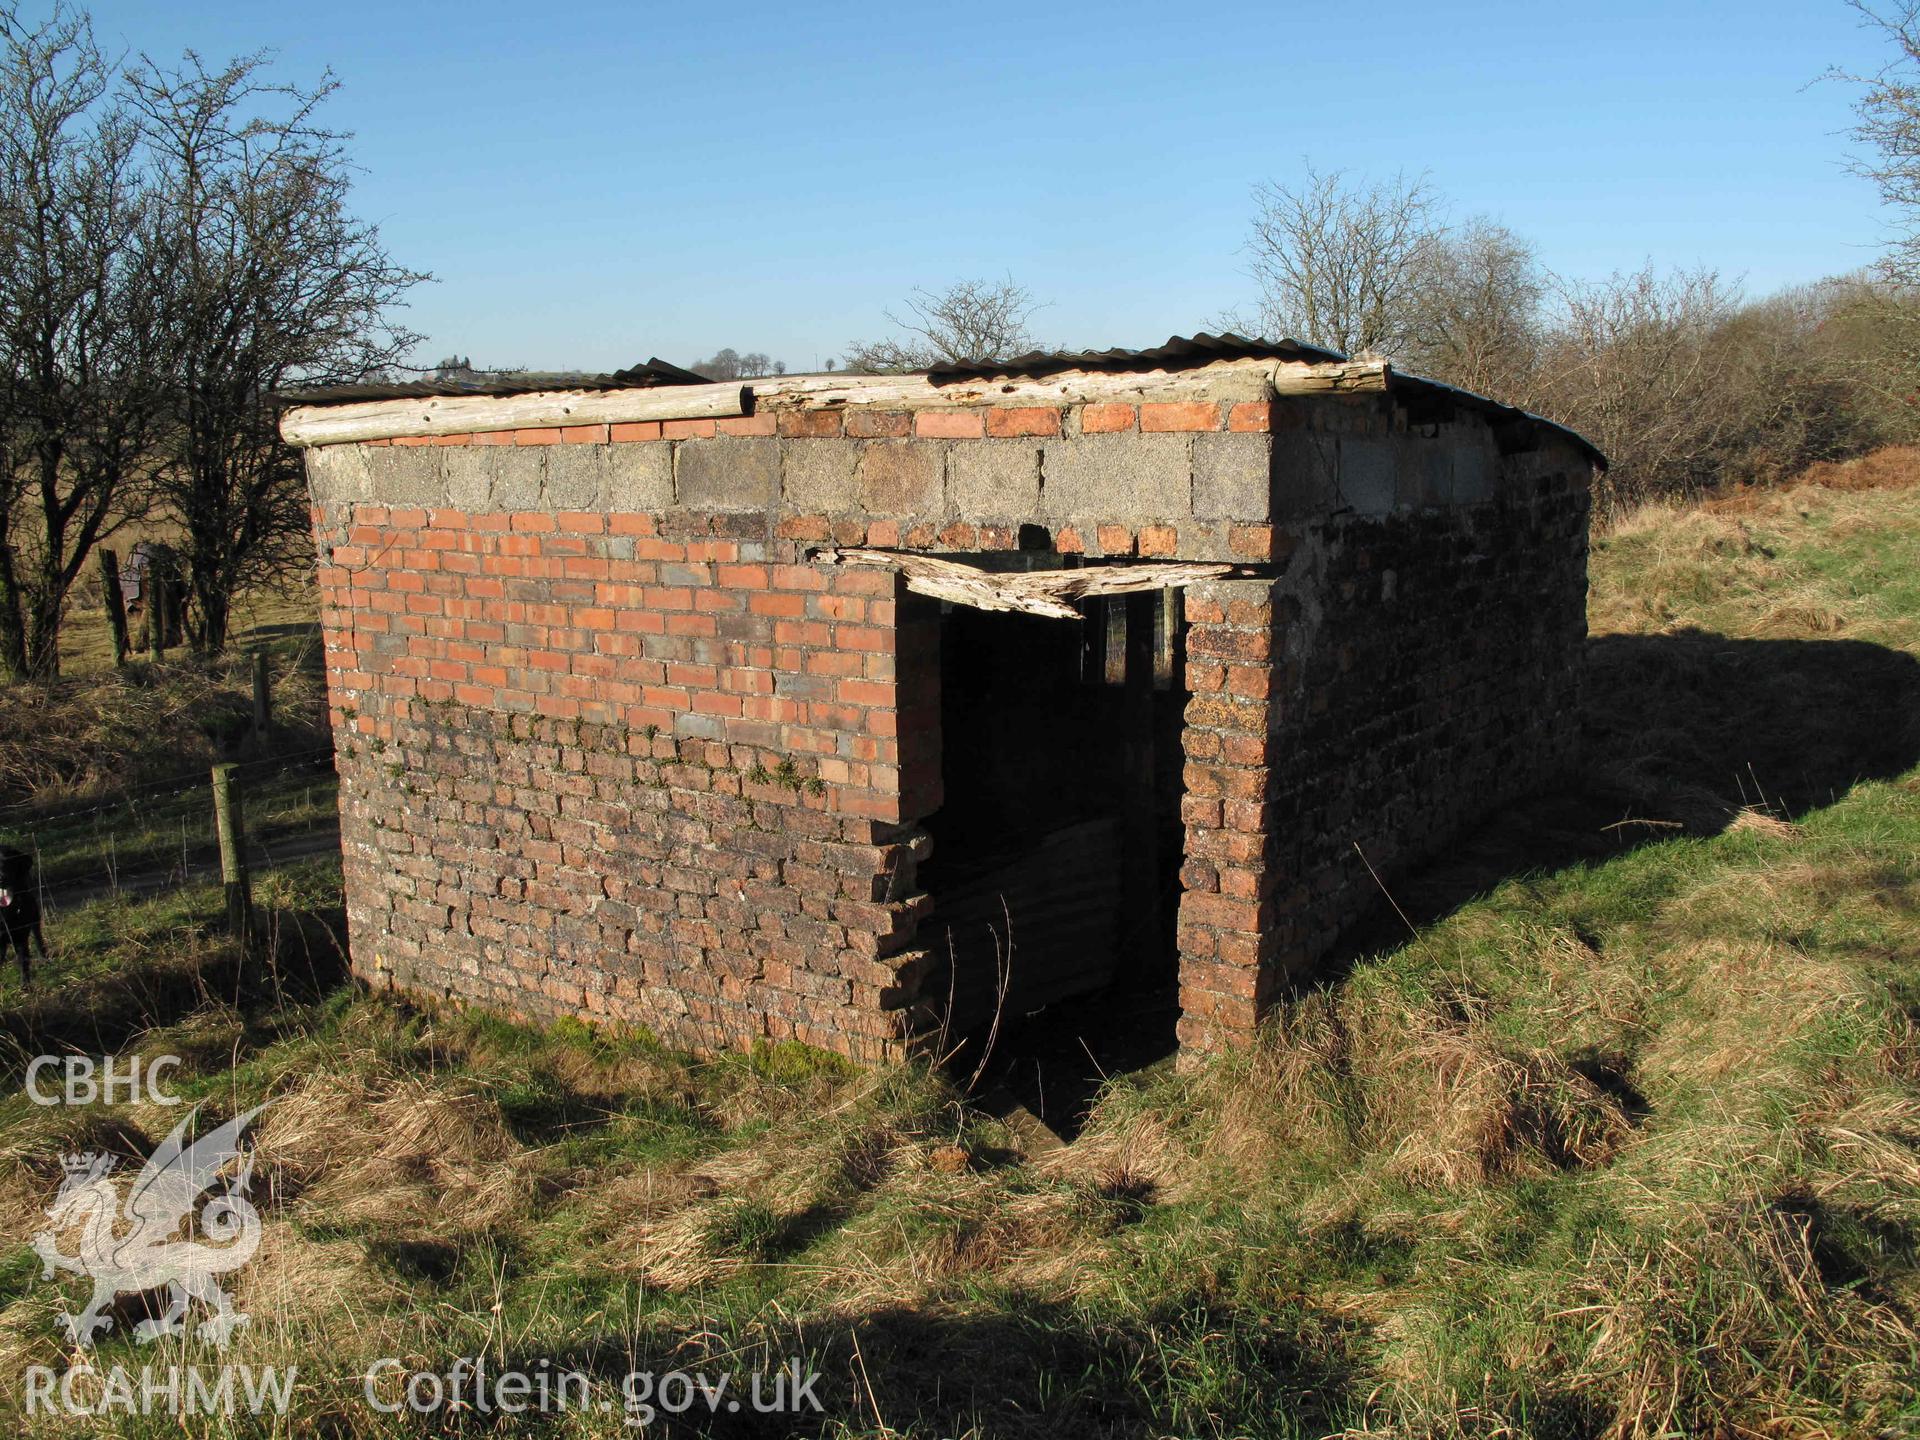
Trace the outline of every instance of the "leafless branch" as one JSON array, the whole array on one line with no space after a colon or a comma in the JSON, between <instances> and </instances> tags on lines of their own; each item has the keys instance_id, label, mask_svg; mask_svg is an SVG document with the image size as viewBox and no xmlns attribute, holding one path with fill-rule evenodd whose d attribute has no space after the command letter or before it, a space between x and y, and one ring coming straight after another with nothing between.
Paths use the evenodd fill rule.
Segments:
<instances>
[{"instance_id":1,"label":"leafless branch","mask_svg":"<svg viewBox=\"0 0 1920 1440\"><path fill-rule=\"evenodd\" d=\"M903 336L876 342L856 342L849 347L843 363L850 372L895 373L931 368L942 363L970 363L1008 359L1039 347L1028 327L1032 315L1044 307L1009 276L999 281L961 281L937 292L918 288L908 300L906 317L885 311L887 320L904 332Z\"/></svg>"}]
</instances>

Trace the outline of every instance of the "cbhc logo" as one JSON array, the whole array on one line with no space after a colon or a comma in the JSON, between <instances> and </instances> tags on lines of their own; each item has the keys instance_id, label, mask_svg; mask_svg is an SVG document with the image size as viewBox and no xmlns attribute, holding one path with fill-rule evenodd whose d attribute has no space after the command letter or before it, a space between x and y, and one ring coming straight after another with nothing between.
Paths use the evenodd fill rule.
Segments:
<instances>
[{"instance_id":1,"label":"cbhc logo","mask_svg":"<svg viewBox=\"0 0 1920 1440\"><path fill-rule=\"evenodd\" d=\"M110 1055L97 1061L90 1056L41 1056L30 1063L26 1073L26 1092L34 1104L42 1106L135 1103L147 1102L163 1106L179 1105L181 1098L161 1092L160 1076L182 1063L177 1055L162 1055L149 1062L136 1055L120 1061ZM43 1074L51 1069L61 1071L61 1087L54 1091L42 1090L40 1083Z\"/></svg>"}]
</instances>

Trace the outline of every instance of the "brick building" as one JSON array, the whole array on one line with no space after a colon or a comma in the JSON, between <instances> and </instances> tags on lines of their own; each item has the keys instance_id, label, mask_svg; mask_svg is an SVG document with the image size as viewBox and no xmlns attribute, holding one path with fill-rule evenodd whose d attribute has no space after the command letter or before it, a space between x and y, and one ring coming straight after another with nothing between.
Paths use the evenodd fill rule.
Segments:
<instances>
[{"instance_id":1,"label":"brick building","mask_svg":"<svg viewBox=\"0 0 1920 1440\"><path fill-rule=\"evenodd\" d=\"M1211 1049L1248 1035L1266 1007L1378 897L1368 865L1389 878L1496 804L1540 785L1570 760L1584 612L1588 487L1599 456L1572 432L1478 396L1301 345L1203 337L1148 351L1033 356L997 369L879 377L825 375L715 385L657 363L619 374L349 388L288 397L282 432L307 451L338 759L351 955L366 980L542 1020L571 1014L707 1049L791 1037L870 1061L896 1057L938 1030L1112 985L1178 992L1181 1043Z\"/></svg>"}]
</instances>

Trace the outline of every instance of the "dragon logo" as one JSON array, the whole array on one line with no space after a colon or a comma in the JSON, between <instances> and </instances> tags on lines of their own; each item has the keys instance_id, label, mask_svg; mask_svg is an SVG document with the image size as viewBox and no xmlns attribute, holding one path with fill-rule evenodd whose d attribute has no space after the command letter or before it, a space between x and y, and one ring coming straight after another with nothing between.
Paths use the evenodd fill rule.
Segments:
<instances>
[{"instance_id":1,"label":"dragon logo","mask_svg":"<svg viewBox=\"0 0 1920 1440\"><path fill-rule=\"evenodd\" d=\"M246 1194L252 1178L252 1152L242 1157L239 1138L265 1105L244 1113L189 1144L185 1138L199 1108L188 1114L149 1158L122 1200L112 1173L115 1158L92 1153L64 1158L65 1178L47 1213L53 1225L36 1236L32 1245L43 1261L44 1280L62 1269L86 1276L94 1283L91 1299L80 1315L61 1315L71 1338L84 1347L113 1325L113 1316L103 1313L118 1295L168 1290L167 1309L158 1317L139 1322L133 1330L138 1342L184 1333L189 1302L196 1299L213 1311L197 1332L222 1348L248 1317L236 1311L216 1278L246 1265L260 1244L261 1220ZM60 1252L56 1237L76 1227L81 1231L77 1254ZM197 1205L200 1240L181 1236L184 1227L191 1233ZM222 1182L222 1172L238 1159L239 1168Z\"/></svg>"}]
</instances>

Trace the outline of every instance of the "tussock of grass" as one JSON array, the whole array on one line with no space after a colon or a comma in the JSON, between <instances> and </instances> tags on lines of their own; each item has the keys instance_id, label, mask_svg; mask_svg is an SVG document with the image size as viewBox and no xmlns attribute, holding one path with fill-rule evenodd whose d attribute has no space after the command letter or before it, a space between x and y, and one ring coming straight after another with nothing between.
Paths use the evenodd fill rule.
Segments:
<instances>
[{"instance_id":1,"label":"tussock of grass","mask_svg":"<svg viewBox=\"0 0 1920 1440\"><path fill-rule=\"evenodd\" d=\"M258 1129L259 1153L281 1194L299 1198L299 1212L330 1229L352 1231L372 1224L426 1237L487 1234L523 1209L531 1192L524 1151L508 1132L498 1105L476 1090L423 1080L398 1070L304 1076L276 1101Z\"/></svg>"}]
</instances>

